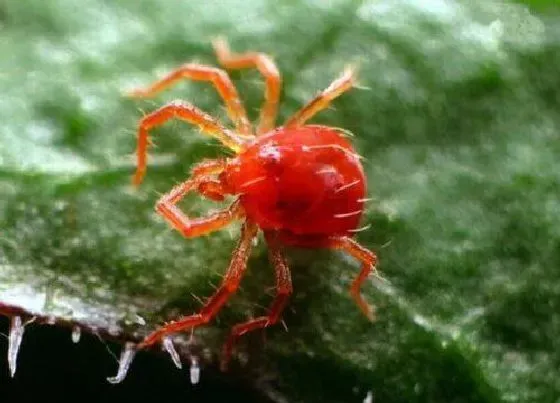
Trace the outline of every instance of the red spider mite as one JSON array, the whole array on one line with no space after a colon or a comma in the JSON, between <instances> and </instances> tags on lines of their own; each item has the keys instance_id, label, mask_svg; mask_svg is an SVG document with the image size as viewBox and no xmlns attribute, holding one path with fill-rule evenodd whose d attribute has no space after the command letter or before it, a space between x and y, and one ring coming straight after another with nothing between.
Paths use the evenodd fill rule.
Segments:
<instances>
[{"instance_id":1,"label":"red spider mite","mask_svg":"<svg viewBox=\"0 0 560 403\"><path fill-rule=\"evenodd\" d=\"M275 127L281 84L280 74L272 58L263 53L251 52L236 54L231 52L226 41L219 39L212 42L220 64L227 69L257 68L266 81L265 100L260 112L259 126L254 131L236 89L225 70L201 64L184 64L146 89L133 90L131 97L150 97L183 79L211 82L225 103L229 117L235 125L235 130L230 130L208 114L185 101L174 101L143 117L139 122L137 150L137 169L132 182L139 186L145 174L147 159L148 131L172 119L179 119L198 126L203 133L217 139L236 153L235 157L204 161L194 166L190 178L162 196L156 205L156 211L186 238L198 237L221 229L237 220L243 220L240 237L221 285L198 313L183 317L154 331L138 344L137 349L149 347L171 334L209 323L239 286L258 229L262 230L269 249L269 257L276 274L276 295L268 314L234 326L224 346L222 367L227 365L237 338L245 333L277 323L292 291L291 274L281 249L285 245L308 248L327 248L345 251L361 263L361 271L350 286L350 294L367 318L373 319L373 311L360 294L360 286L375 269L377 256L353 240L352 236L357 230L364 206L366 187L364 174L360 159L340 129L325 126L305 124L308 120L353 86L355 80L353 69L348 69L281 126ZM228 208L201 218L189 218L175 205L191 190L213 201L223 201L226 195L238 196Z\"/></svg>"}]
</instances>

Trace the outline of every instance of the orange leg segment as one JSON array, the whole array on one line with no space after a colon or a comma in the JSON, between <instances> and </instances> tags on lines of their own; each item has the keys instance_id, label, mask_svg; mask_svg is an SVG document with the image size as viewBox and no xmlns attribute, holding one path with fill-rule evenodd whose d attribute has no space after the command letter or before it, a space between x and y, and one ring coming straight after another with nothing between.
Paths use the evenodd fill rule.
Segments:
<instances>
[{"instance_id":1,"label":"orange leg segment","mask_svg":"<svg viewBox=\"0 0 560 403\"><path fill-rule=\"evenodd\" d=\"M183 79L188 79L196 81L207 81L213 84L226 105L228 114L235 125L237 130L240 134L247 135L251 134L251 125L247 117L246 111L234 85L226 71L209 66L193 63L188 63L178 68L154 83L146 89L137 89L130 92L128 96L140 98L149 97L153 96Z\"/></svg>"},{"instance_id":2,"label":"orange leg segment","mask_svg":"<svg viewBox=\"0 0 560 403\"><path fill-rule=\"evenodd\" d=\"M271 57L263 53L253 52L249 52L240 54L232 53L226 41L222 39L216 39L213 44L217 57L221 65L228 69L236 69L257 68L266 80L265 100L260 113L260 119L257 133L262 134L274 128L276 120L281 87L281 79L279 71Z\"/></svg>"},{"instance_id":3,"label":"orange leg segment","mask_svg":"<svg viewBox=\"0 0 560 403\"><path fill-rule=\"evenodd\" d=\"M305 240L288 233L281 233L283 243L308 248L326 248L340 250L350 255L361 263L361 271L352 283L350 289L350 294L360 309L370 320L374 320L375 316L373 307L368 304L362 296L360 292L361 287L371 273L376 272L377 257L374 252L367 249L351 238L346 236Z\"/></svg>"},{"instance_id":4,"label":"orange leg segment","mask_svg":"<svg viewBox=\"0 0 560 403\"><path fill-rule=\"evenodd\" d=\"M188 103L180 101L174 101L145 116L139 123L137 149L137 168L133 180L134 185L139 185L142 181L146 171L147 163L147 149L149 141L148 133L150 129L162 125L171 119L177 118L198 126L203 133L216 138L225 145L237 152L241 151L245 143L243 139L222 126L219 122L204 112Z\"/></svg>"},{"instance_id":5,"label":"orange leg segment","mask_svg":"<svg viewBox=\"0 0 560 403\"><path fill-rule=\"evenodd\" d=\"M226 193L221 182L219 180L209 179L200 183L198 186L197 191L202 195L208 199L219 202L224 201Z\"/></svg>"},{"instance_id":6,"label":"orange leg segment","mask_svg":"<svg viewBox=\"0 0 560 403\"><path fill-rule=\"evenodd\" d=\"M340 77L335 80L324 90L286 121L285 127L296 127L302 125L320 111L328 107L333 100L352 88L354 84L355 78L354 70L348 67L341 75Z\"/></svg>"},{"instance_id":7,"label":"orange leg segment","mask_svg":"<svg viewBox=\"0 0 560 403\"><path fill-rule=\"evenodd\" d=\"M342 250L359 261L362 264L360 273L352 283L350 289L350 293L358 306L361 310L370 320L374 320L375 315L373 307L368 304L362 296L360 292L361 286L372 272L374 272L376 268L377 258L375 254L362 246L354 240L348 237L341 237L339 238L332 238L329 243L330 248Z\"/></svg>"},{"instance_id":8,"label":"orange leg segment","mask_svg":"<svg viewBox=\"0 0 560 403\"><path fill-rule=\"evenodd\" d=\"M246 268L246 264L252 247L253 239L257 232L257 226L250 222L246 221L242 228L240 240L234 252L221 286L206 303L199 313L184 317L174 322L169 323L150 334L136 347L139 349L146 348L156 343L169 334L187 330L196 326L208 323L219 311L229 298L237 289Z\"/></svg>"},{"instance_id":9,"label":"orange leg segment","mask_svg":"<svg viewBox=\"0 0 560 403\"><path fill-rule=\"evenodd\" d=\"M191 178L175 187L169 192L162 196L156 205L156 211L165 218L168 223L188 238L201 236L220 229L226 226L235 220L243 217L244 213L243 209L238 201L234 202L229 208L214 213L206 217L191 219L184 214L176 205L189 191L196 191L209 198L215 200L223 200L224 193L219 182L207 176L221 172L225 166L225 162L220 160L214 161L206 161L194 167Z\"/></svg>"},{"instance_id":10,"label":"orange leg segment","mask_svg":"<svg viewBox=\"0 0 560 403\"><path fill-rule=\"evenodd\" d=\"M234 326L227 341L225 342L222 362L222 370L226 369L232 353L237 338L246 333L257 329L264 328L277 323L280 319L282 313L293 290L292 287L291 276L289 268L278 244L273 234L267 233L265 235L268 242L269 250L269 258L275 270L276 276L276 284L277 294L270 308L268 316L262 316Z\"/></svg>"},{"instance_id":11,"label":"orange leg segment","mask_svg":"<svg viewBox=\"0 0 560 403\"><path fill-rule=\"evenodd\" d=\"M171 226L178 230L185 238L190 238L202 236L221 229L236 220L243 217L244 212L238 201L234 202L230 207L224 210L218 211L206 217L190 219L174 204L173 200L179 194L183 195L189 190L186 182L187 186L175 190L178 192L172 192L164 196L157 204L156 208L157 212L165 218Z\"/></svg>"}]
</instances>

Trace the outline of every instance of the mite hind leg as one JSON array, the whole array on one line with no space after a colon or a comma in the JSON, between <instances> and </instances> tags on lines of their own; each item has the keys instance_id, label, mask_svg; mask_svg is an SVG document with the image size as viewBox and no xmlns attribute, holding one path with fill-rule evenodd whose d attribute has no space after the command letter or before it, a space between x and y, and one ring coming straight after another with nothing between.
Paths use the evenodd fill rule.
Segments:
<instances>
[{"instance_id":1,"label":"mite hind leg","mask_svg":"<svg viewBox=\"0 0 560 403\"><path fill-rule=\"evenodd\" d=\"M254 330L267 327L278 322L292 292L292 284L290 271L276 238L275 234L265 233L269 249L269 258L274 268L276 276L276 296L270 308L268 315L259 317L234 326L227 341L224 346L222 362L222 370L226 369L229 361L236 341L241 335Z\"/></svg>"},{"instance_id":2,"label":"mite hind leg","mask_svg":"<svg viewBox=\"0 0 560 403\"><path fill-rule=\"evenodd\" d=\"M371 251L362 246L354 240L348 237L340 237L338 238L330 238L328 248L341 250L347 253L361 263L361 271L352 283L350 289L350 294L360 309L370 320L374 320L375 316L374 308L368 304L361 294L360 290L362 285L366 280L370 274L376 272L377 256Z\"/></svg>"},{"instance_id":3,"label":"mite hind leg","mask_svg":"<svg viewBox=\"0 0 560 403\"><path fill-rule=\"evenodd\" d=\"M242 227L240 240L237 245L221 285L209 299L198 313L184 317L176 321L167 324L148 335L142 342L138 344L137 349L141 349L146 348L160 341L165 337L171 334L187 330L199 325L206 324L216 315L232 294L236 291L245 272L247 261L253 245L253 239L256 235L257 231L257 226L253 223L246 221Z\"/></svg>"}]
</instances>

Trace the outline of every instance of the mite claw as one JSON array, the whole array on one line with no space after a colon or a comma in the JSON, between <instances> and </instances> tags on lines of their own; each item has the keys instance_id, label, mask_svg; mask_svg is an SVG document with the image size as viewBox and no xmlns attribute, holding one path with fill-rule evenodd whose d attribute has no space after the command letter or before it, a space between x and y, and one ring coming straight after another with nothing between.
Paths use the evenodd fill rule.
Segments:
<instances>
[{"instance_id":1,"label":"mite claw","mask_svg":"<svg viewBox=\"0 0 560 403\"><path fill-rule=\"evenodd\" d=\"M115 384L122 382L126 376L126 375L136 353L136 348L135 344L131 342L127 342L122 350L119 362L119 366L118 371L116 376L107 378L108 382Z\"/></svg>"},{"instance_id":2,"label":"mite claw","mask_svg":"<svg viewBox=\"0 0 560 403\"><path fill-rule=\"evenodd\" d=\"M200 380L200 369L198 361L198 358L194 356L191 356L190 376L190 380L191 384L197 384Z\"/></svg>"},{"instance_id":3,"label":"mite claw","mask_svg":"<svg viewBox=\"0 0 560 403\"><path fill-rule=\"evenodd\" d=\"M163 338L163 345L166 350L170 355L173 361L173 362L178 369L182 369L182 364L179 355L174 347L173 343L170 337L167 337Z\"/></svg>"},{"instance_id":4,"label":"mite claw","mask_svg":"<svg viewBox=\"0 0 560 403\"><path fill-rule=\"evenodd\" d=\"M14 377L16 371L17 363L17 358L23 336L24 332L24 324L23 324L20 316L14 316L11 320L9 335L8 362L11 377Z\"/></svg>"},{"instance_id":5,"label":"mite claw","mask_svg":"<svg viewBox=\"0 0 560 403\"><path fill-rule=\"evenodd\" d=\"M135 188L139 187L143 180L145 175L145 170L137 170L132 178L132 183Z\"/></svg>"},{"instance_id":6,"label":"mite claw","mask_svg":"<svg viewBox=\"0 0 560 403\"><path fill-rule=\"evenodd\" d=\"M364 301L363 300L360 306L360 307L362 311L369 321L374 322L376 321L376 312L375 308L371 305Z\"/></svg>"}]
</instances>

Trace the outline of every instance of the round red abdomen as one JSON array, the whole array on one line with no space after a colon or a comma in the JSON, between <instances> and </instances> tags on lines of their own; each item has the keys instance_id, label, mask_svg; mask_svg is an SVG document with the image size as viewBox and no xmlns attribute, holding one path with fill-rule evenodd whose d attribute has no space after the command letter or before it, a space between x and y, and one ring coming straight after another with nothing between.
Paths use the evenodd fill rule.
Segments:
<instances>
[{"instance_id":1,"label":"round red abdomen","mask_svg":"<svg viewBox=\"0 0 560 403\"><path fill-rule=\"evenodd\" d=\"M281 127L258 138L236 158L229 161L224 177L234 194L239 194L241 202L249 219L253 220L264 230L280 230L297 236L313 236L346 235L358 226L363 208L363 201L366 191L364 174L359 158L349 143L337 130L328 127L308 125L296 128L287 129Z\"/></svg>"}]
</instances>

